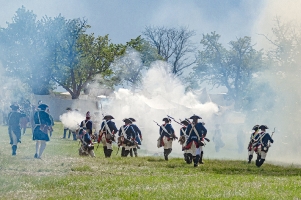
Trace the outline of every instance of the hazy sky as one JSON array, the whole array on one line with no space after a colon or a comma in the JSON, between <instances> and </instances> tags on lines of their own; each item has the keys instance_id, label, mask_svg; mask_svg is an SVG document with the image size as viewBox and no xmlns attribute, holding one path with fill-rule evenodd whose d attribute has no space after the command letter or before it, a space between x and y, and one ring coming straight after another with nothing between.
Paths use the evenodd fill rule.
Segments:
<instances>
[{"instance_id":1,"label":"hazy sky","mask_svg":"<svg viewBox=\"0 0 301 200\"><path fill-rule=\"evenodd\" d=\"M36 14L38 19L45 15L53 17L61 14L69 19L76 18L86 18L92 27L91 31L98 35L102 35L109 34L109 38L115 43L124 43L140 35L146 26L152 25L157 26L167 26L171 27L186 26L190 29L196 31L196 37L193 39L197 42L200 41L203 33L209 33L214 30L221 35L223 41L227 41L234 40L238 37L242 37L246 35L250 36L253 28L267 1L239 0L181 0L126 0L63 0L16 0L10 1L4 0L0 0L0 27L6 27L6 22L10 22L17 9L24 5L26 9L31 10Z\"/></svg>"}]
</instances>

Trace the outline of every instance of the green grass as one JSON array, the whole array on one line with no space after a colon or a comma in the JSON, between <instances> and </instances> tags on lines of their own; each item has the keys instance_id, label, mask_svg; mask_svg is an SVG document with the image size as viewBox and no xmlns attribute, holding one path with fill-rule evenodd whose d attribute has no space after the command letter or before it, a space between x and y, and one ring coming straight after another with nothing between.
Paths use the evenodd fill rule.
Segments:
<instances>
[{"instance_id":1,"label":"green grass","mask_svg":"<svg viewBox=\"0 0 301 200\"><path fill-rule=\"evenodd\" d=\"M112 158L106 159L103 154L101 146L95 151L97 158L78 157L78 142L66 139L61 139L63 131L61 123L56 123L53 136L47 146L43 156L43 160L34 159L35 147L35 142L31 140L31 129L22 138L22 143L18 145L17 156L12 157L6 126L0 126L0 178L0 199L129 199L301 199L301 169L296 166L278 166L265 163L260 169L253 164L249 164L245 161L213 160L205 159L205 164L196 168L191 165L185 164L182 158L173 158L167 161L159 157L122 158L116 154L117 148L113 151Z\"/></svg>"}]
</instances>

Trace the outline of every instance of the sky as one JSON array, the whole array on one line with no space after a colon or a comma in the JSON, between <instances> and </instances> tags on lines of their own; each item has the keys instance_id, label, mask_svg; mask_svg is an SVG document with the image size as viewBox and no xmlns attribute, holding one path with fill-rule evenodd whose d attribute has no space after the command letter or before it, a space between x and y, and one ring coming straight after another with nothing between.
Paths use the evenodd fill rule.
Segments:
<instances>
[{"instance_id":1,"label":"sky","mask_svg":"<svg viewBox=\"0 0 301 200\"><path fill-rule=\"evenodd\" d=\"M234 0L212 0L208 1L202 0L188 0L184 1L174 0L129 0L125 1L119 0L111 0L107 1L101 0L38 0L13 0L15 1L0 0L0 26L5 28L6 22L10 22L17 9L23 5L26 9L31 10L36 14L38 19L46 15L52 17L61 14L68 19L79 18L85 18L92 27L90 31L98 35L103 35L108 34L112 42L117 43L124 43L138 36L142 33L146 26L161 26L174 27L183 26L196 31L195 42L200 42L202 35L214 31L222 35L222 40L227 41L234 40L238 37L242 37L251 34L256 21L264 9L266 1L260 1L244 0L240 1Z\"/></svg>"}]
</instances>

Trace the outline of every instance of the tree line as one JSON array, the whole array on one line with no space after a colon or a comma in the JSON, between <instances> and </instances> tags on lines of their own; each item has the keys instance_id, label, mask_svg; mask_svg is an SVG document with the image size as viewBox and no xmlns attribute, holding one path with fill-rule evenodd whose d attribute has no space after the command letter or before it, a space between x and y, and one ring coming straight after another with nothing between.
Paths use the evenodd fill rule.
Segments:
<instances>
[{"instance_id":1,"label":"tree line","mask_svg":"<svg viewBox=\"0 0 301 200\"><path fill-rule=\"evenodd\" d=\"M124 44L115 44L110 41L109 35L97 36L93 33L88 33L87 29L91 28L86 19L67 19L61 15L52 18L45 16L38 20L36 15L22 6L18 9L6 28L0 28L0 57L4 70L5 77L16 79L28 87L33 94L47 95L57 86L61 86L71 94L72 99L77 99L90 83L101 80L99 84L103 87L111 88L116 85L129 84L134 91L139 86L143 71L147 70L153 61L162 60L169 63L170 70L174 75L184 79L188 89L198 89L203 82L216 87L224 86L228 89L227 97L235 102L235 110L255 107L257 95L273 95L273 90L268 82L257 81L256 76L271 66L294 67L299 58L300 40L300 32L296 31L292 25L282 22L279 18L273 30L274 39L266 37L275 48L266 52L262 50L256 50L250 36L245 36L229 42L227 47L220 42L221 35L215 32L202 35L199 45L192 42L192 38L195 37L195 31L185 27L173 28L148 26L140 35ZM136 52L141 62L135 65L123 55ZM261 94L257 92L264 89L271 92ZM274 103L267 100L269 106Z\"/></svg>"}]
</instances>

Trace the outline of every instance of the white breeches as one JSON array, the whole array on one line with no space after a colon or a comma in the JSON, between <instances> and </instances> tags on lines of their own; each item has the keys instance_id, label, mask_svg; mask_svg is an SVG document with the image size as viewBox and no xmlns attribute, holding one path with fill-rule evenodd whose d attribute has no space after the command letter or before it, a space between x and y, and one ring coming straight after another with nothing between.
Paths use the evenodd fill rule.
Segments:
<instances>
[{"instance_id":1,"label":"white breeches","mask_svg":"<svg viewBox=\"0 0 301 200\"><path fill-rule=\"evenodd\" d=\"M172 148L172 144L173 140L172 139L168 140L168 138L164 136L163 138L164 148L165 149L171 149Z\"/></svg>"}]
</instances>

